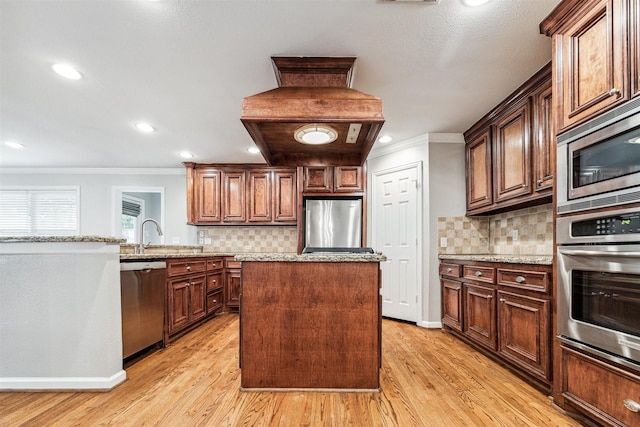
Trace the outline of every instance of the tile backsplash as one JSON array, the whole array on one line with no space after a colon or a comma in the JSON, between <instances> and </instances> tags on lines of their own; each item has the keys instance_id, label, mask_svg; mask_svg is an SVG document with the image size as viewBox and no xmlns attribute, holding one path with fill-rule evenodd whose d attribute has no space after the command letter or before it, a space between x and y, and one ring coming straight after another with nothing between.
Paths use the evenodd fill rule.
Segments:
<instances>
[{"instance_id":1,"label":"tile backsplash","mask_svg":"<svg viewBox=\"0 0 640 427\"><path fill-rule=\"evenodd\" d=\"M552 204L545 205L484 217L438 217L438 232L439 254L479 254L532 255L551 255L553 251L553 233L554 233ZM440 244L442 238L447 238L447 246L443 248Z\"/></svg>"},{"instance_id":2,"label":"tile backsplash","mask_svg":"<svg viewBox=\"0 0 640 427\"><path fill-rule=\"evenodd\" d=\"M297 226L218 226L212 227L198 226L198 243L203 245L203 251L208 252L231 253L259 253L263 252L276 253L295 253L297 250ZM203 240L201 244L200 240L200 233L203 232ZM209 244L207 239L212 239Z\"/></svg>"}]
</instances>

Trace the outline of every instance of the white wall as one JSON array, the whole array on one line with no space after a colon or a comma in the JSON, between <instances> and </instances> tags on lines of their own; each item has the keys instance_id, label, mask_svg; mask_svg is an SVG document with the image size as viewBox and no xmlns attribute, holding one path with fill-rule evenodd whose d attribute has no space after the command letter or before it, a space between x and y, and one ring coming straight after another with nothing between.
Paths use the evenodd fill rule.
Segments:
<instances>
[{"instance_id":1,"label":"white wall","mask_svg":"<svg viewBox=\"0 0 640 427\"><path fill-rule=\"evenodd\" d=\"M420 325L428 327L441 327L440 286L438 275L437 222L438 216L454 216L465 215L464 137L460 134L427 134L422 136L372 151L367 161L368 197L371 201L371 179L374 172L419 162L422 162L422 225L422 290L422 308ZM368 227L367 241L372 241L371 227ZM368 217L372 218L370 204L368 210Z\"/></svg>"},{"instance_id":2,"label":"white wall","mask_svg":"<svg viewBox=\"0 0 640 427\"><path fill-rule=\"evenodd\" d=\"M186 172L183 168L169 169L107 169L103 168L89 169L58 168L54 169L7 169L0 170L0 188L80 185L80 234L87 235L112 236L112 221L114 210L112 203L112 187L164 187L165 200L164 239L165 244L172 244L175 238L179 238L179 244L196 244L196 227L187 225L186 200Z\"/></svg>"}]
</instances>

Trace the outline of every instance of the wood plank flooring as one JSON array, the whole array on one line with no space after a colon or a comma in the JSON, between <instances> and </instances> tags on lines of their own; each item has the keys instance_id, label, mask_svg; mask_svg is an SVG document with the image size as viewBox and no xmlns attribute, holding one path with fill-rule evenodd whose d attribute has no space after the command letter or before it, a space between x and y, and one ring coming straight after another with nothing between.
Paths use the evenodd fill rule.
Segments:
<instances>
[{"instance_id":1,"label":"wood plank flooring","mask_svg":"<svg viewBox=\"0 0 640 427\"><path fill-rule=\"evenodd\" d=\"M581 426L577 422L554 409L549 398L507 370L441 330L429 330L405 323L383 320L383 367L381 373L382 392L377 393L297 392L241 392L238 362L238 318L236 314L226 314L215 318L175 341L170 347L157 351L128 368L126 381L109 392L0 392L0 426L94 426L103 425L126 426L388 426L408 427L413 426Z\"/></svg>"}]
</instances>

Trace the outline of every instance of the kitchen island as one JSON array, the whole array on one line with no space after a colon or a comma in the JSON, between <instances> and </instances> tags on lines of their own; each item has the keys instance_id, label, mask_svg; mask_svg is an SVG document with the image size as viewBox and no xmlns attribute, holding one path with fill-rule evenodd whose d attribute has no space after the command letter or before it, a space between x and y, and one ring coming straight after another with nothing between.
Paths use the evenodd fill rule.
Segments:
<instances>
[{"instance_id":1,"label":"kitchen island","mask_svg":"<svg viewBox=\"0 0 640 427\"><path fill-rule=\"evenodd\" d=\"M378 254L354 255L314 255L247 254L236 256L236 260L242 261L242 283L240 301L240 348L241 390L313 389L348 391L378 391L381 362L381 312L380 297L381 275L379 264L386 257Z\"/></svg>"}]
</instances>

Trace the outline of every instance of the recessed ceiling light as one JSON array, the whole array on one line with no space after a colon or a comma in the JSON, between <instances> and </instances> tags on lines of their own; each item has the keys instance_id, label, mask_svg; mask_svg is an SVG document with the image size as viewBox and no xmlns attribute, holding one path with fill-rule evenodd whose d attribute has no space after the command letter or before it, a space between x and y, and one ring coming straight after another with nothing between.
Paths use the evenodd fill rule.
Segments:
<instances>
[{"instance_id":1,"label":"recessed ceiling light","mask_svg":"<svg viewBox=\"0 0 640 427\"><path fill-rule=\"evenodd\" d=\"M191 153L186 151L183 151L179 153L180 157L185 158L192 158L195 156Z\"/></svg>"},{"instance_id":2,"label":"recessed ceiling light","mask_svg":"<svg viewBox=\"0 0 640 427\"><path fill-rule=\"evenodd\" d=\"M150 133L155 131L156 129L152 126L149 124L145 122L139 122L135 124L135 127L140 131L146 133Z\"/></svg>"},{"instance_id":3,"label":"recessed ceiling light","mask_svg":"<svg viewBox=\"0 0 640 427\"><path fill-rule=\"evenodd\" d=\"M294 137L300 143L312 145L319 145L328 144L336 140L338 135L336 130L328 125L322 124L307 124L295 130Z\"/></svg>"},{"instance_id":4,"label":"recessed ceiling light","mask_svg":"<svg viewBox=\"0 0 640 427\"><path fill-rule=\"evenodd\" d=\"M18 142L14 141L6 141L5 144L6 145L12 148L16 149L20 149L24 148L24 145Z\"/></svg>"},{"instance_id":5,"label":"recessed ceiling light","mask_svg":"<svg viewBox=\"0 0 640 427\"><path fill-rule=\"evenodd\" d=\"M393 138L390 136L383 136L378 139L378 141L381 143L387 143L391 142Z\"/></svg>"},{"instance_id":6,"label":"recessed ceiling light","mask_svg":"<svg viewBox=\"0 0 640 427\"><path fill-rule=\"evenodd\" d=\"M260 153L260 150L256 147L251 147L247 149L248 152L252 154L256 154Z\"/></svg>"},{"instance_id":7,"label":"recessed ceiling light","mask_svg":"<svg viewBox=\"0 0 640 427\"><path fill-rule=\"evenodd\" d=\"M483 5L489 2L491 0L463 0L463 3L468 6L473 7L475 7Z\"/></svg>"},{"instance_id":8,"label":"recessed ceiling light","mask_svg":"<svg viewBox=\"0 0 640 427\"><path fill-rule=\"evenodd\" d=\"M68 79L76 80L82 79L82 74L76 69L72 66L68 64L61 63L57 63L52 65L52 69L58 74Z\"/></svg>"}]
</instances>

